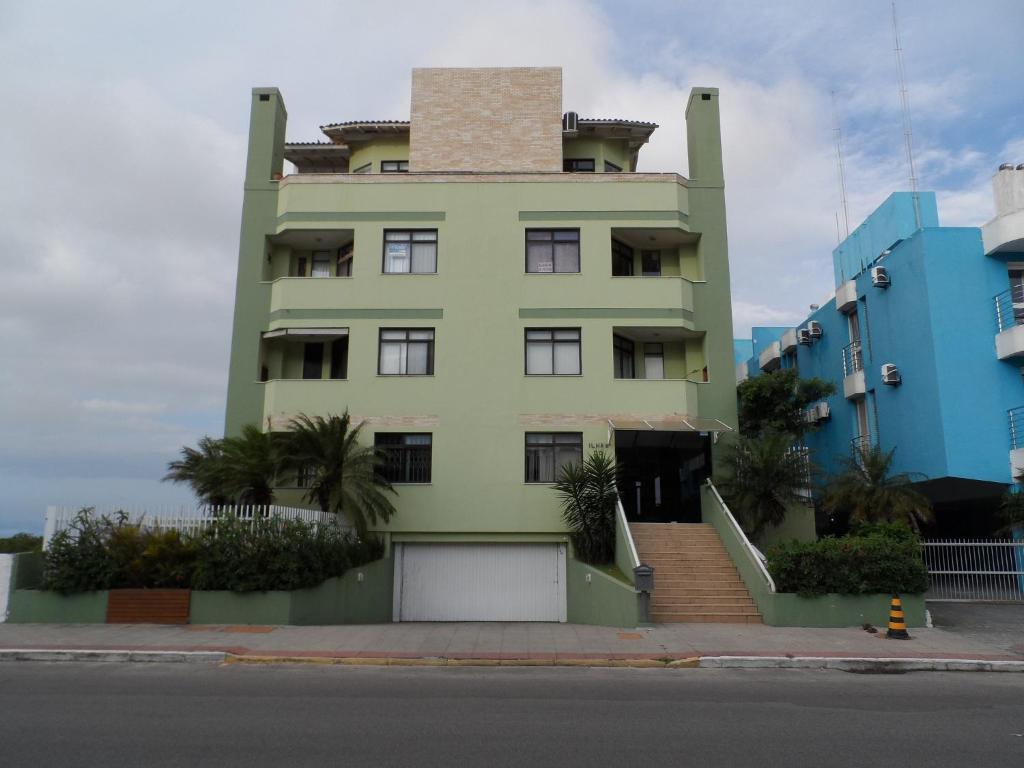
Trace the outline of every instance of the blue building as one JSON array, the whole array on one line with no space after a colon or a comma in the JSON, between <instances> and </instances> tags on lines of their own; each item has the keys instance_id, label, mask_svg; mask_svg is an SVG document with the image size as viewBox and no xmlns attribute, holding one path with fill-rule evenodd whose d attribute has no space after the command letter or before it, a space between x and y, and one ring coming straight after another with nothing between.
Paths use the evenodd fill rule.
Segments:
<instances>
[{"instance_id":1,"label":"blue building","mask_svg":"<svg viewBox=\"0 0 1024 768\"><path fill-rule=\"evenodd\" d=\"M934 193L894 193L833 251L836 293L794 329L753 328L752 357L737 367L738 379L795 366L802 377L819 377L836 383L836 393L807 414L819 427L805 438L813 458L826 475L834 473L860 447L896 448L893 472L910 472L921 478L918 487L935 504L936 520L931 535L983 536L993 532L998 501L1024 463L1024 166L1005 166L994 178L997 217L983 228L940 227Z\"/></svg>"}]
</instances>

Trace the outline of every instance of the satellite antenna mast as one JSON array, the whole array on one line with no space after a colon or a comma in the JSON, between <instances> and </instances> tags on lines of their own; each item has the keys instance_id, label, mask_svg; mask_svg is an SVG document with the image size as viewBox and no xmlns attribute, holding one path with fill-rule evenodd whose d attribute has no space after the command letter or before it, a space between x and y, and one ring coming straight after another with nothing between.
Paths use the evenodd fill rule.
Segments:
<instances>
[{"instance_id":1,"label":"satellite antenna mast","mask_svg":"<svg viewBox=\"0 0 1024 768\"><path fill-rule=\"evenodd\" d=\"M834 138L841 200L845 227L845 236L849 237L849 217L846 184L845 179L845 168L842 150L842 136L836 110L835 90L831 91L832 105L833 131ZM839 230L838 213L837 215L837 236Z\"/></svg>"},{"instance_id":2,"label":"satellite antenna mast","mask_svg":"<svg viewBox=\"0 0 1024 768\"><path fill-rule=\"evenodd\" d=\"M910 112L909 99L901 44L897 19L896 0L891 1L894 48L896 60L905 142L905 146L914 211L916 228L921 229L921 216L918 189L918 181L915 168L912 137L912 126Z\"/></svg>"}]
</instances>

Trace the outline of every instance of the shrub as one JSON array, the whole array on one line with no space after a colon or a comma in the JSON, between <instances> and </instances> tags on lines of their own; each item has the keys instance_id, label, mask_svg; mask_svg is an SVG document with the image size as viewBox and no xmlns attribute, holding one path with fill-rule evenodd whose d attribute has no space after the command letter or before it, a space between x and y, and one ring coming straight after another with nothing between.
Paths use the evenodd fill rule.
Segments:
<instances>
[{"instance_id":1,"label":"shrub","mask_svg":"<svg viewBox=\"0 0 1024 768\"><path fill-rule=\"evenodd\" d=\"M919 594L927 589L927 573L922 560L917 536L906 527L894 524L857 525L848 536L824 538L814 543L793 542L773 547L768 554L768 568L780 592L794 592L807 596L835 593L851 595L868 594Z\"/></svg>"},{"instance_id":2,"label":"shrub","mask_svg":"<svg viewBox=\"0 0 1024 768\"><path fill-rule=\"evenodd\" d=\"M0 554L12 554L41 551L42 545L42 537L27 533L19 533L9 537L0 537Z\"/></svg>"},{"instance_id":3,"label":"shrub","mask_svg":"<svg viewBox=\"0 0 1024 768\"><path fill-rule=\"evenodd\" d=\"M598 565L612 563L615 557L616 529L615 513L617 496L616 485L617 467L614 458L601 451L595 451L579 465L567 464L561 468L554 486L560 497L563 517L570 531L570 537L577 557L584 562Z\"/></svg>"},{"instance_id":4,"label":"shrub","mask_svg":"<svg viewBox=\"0 0 1024 768\"><path fill-rule=\"evenodd\" d=\"M329 578L343 575L347 569L382 557L383 548L378 540L358 540L338 527L274 518L245 521L225 515L197 535L187 535L175 530L155 530L130 522L126 514L95 516L89 508L80 511L70 527L54 536L45 557L43 588L66 593L117 588L190 587L196 589L244 591L288 590L315 586Z\"/></svg>"}]
</instances>

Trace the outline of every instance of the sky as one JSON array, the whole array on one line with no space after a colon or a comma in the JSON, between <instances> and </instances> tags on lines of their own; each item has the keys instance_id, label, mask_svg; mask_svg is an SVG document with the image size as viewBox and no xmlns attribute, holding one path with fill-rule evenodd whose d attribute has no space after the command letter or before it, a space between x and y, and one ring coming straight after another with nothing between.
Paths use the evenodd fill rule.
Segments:
<instances>
[{"instance_id":1,"label":"sky","mask_svg":"<svg viewBox=\"0 0 1024 768\"><path fill-rule=\"evenodd\" d=\"M661 126L641 153L640 170L687 172L683 110L691 86L720 87L735 334L744 336L752 325L792 325L832 292L831 252L844 225L836 166L834 125L842 131L851 230L892 192L909 188L888 0L590 2L586 0L388 2L64 2L0 0L0 145L7 149L8 182L0 187L0 535L41 528L45 506L188 504L188 490L159 481L169 460L204 434L222 435L250 88L277 85L287 102L289 141L316 140L322 124L353 119L407 119L412 66L562 66L565 108L586 116L652 120ZM898 0L920 187L936 191L943 225L978 226L993 217L990 179L1000 162L1024 162L1023 7L1021 0Z\"/></svg>"}]
</instances>

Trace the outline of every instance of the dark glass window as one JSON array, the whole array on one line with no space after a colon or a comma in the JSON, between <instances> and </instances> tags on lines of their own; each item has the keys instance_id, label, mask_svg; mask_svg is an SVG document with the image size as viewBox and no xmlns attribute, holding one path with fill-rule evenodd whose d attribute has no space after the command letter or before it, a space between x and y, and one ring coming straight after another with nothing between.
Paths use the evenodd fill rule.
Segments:
<instances>
[{"instance_id":1,"label":"dark glass window","mask_svg":"<svg viewBox=\"0 0 1024 768\"><path fill-rule=\"evenodd\" d=\"M580 233L578 229L569 229L547 230L531 229L526 231L526 272L531 273L580 273Z\"/></svg>"},{"instance_id":2,"label":"dark glass window","mask_svg":"<svg viewBox=\"0 0 1024 768\"><path fill-rule=\"evenodd\" d=\"M348 337L344 336L333 341L331 345L330 368L330 379L343 379L347 378L348 346Z\"/></svg>"},{"instance_id":3,"label":"dark glass window","mask_svg":"<svg viewBox=\"0 0 1024 768\"><path fill-rule=\"evenodd\" d=\"M525 433L525 483L551 483L555 481L561 468L570 464L579 464L582 460L583 447L582 433Z\"/></svg>"},{"instance_id":4,"label":"dark glass window","mask_svg":"<svg viewBox=\"0 0 1024 768\"><path fill-rule=\"evenodd\" d=\"M634 364L635 356L635 346L632 341L618 335L613 335L613 346L614 374L615 378L626 379L630 379L635 378L635 368Z\"/></svg>"},{"instance_id":5,"label":"dark glass window","mask_svg":"<svg viewBox=\"0 0 1024 768\"><path fill-rule=\"evenodd\" d=\"M525 367L527 375L579 375L581 371L581 329L525 329Z\"/></svg>"},{"instance_id":6,"label":"dark glass window","mask_svg":"<svg viewBox=\"0 0 1024 768\"><path fill-rule=\"evenodd\" d=\"M310 342L304 344L303 367L303 379L318 379L322 378L323 361L324 353L324 344L321 342Z\"/></svg>"},{"instance_id":7,"label":"dark glass window","mask_svg":"<svg viewBox=\"0 0 1024 768\"><path fill-rule=\"evenodd\" d=\"M300 488L304 488L308 487L312 479L312 472L310 466L306 464L300 464L296 471L296 487Z\"/></svg>"},{"instance_id":8,"label":"dark glass window","mask_svg":"<svg viewBox=\"0 0 1024 768\"><path fill-rule=\"evenodd\" d=\"M622 242L612 239L612 272L613 276L632 276L634 273L634 250Z\"/></svg>"},{"instance_id":9,"label":"dark glass window","mask_svg":"<svg viewBox=\"0 0 1024 768\"><path fill-rule=\"evenodd\" d=\"M568 172L595 172L595 160L592 158L567 158L563 160L563 171Z\"/></svg>"},{"instance_id":10,"label":"dark glass window","mask_svg":"<svg viewBox=\"0 0 1024 768\"><path fill-rule=\"evenodd\" d=\"M390 483L431 483L432 445L432 436L428 433L376 433L375 438L375 446L384 461L380 472Z\"/></svg>"},{"instance_id":11,"label":"dark glass window","mask_svg":"<svg viewBox=\"0 0 1024 768\"><path fill-rule=\"evenodd\" d=\"M381 173L399 173L408 172L408 160L400 160L398 161L381 161Z\"/></svg>"},{"instance_id":12,"label":"dark glass window","mask_svg":"<svg viewBox=\"0 0 1024 768\"><path fill-rule=\"evenodd\" d=\"M641 252L642 272L643 276L661 276L661 252L656 250L645 250Z\"/></svg>"},{"instance_id":13,"label":"dark glass window","mask_svg":"<svg viewBox=\"0 0 1024 768\"><path fill-rule=\"evenodd\" d=\"M352 267L354 251L352 242L340 247L338 254L337 271L337 277L352 277Z\"/></svg>"},{"instance_id":14,"label":"dark glass window","mask_svg":"<svg viewBox=\"0 0 1024 768\"><path fill-rule=\"evenodd\" d=\"M434 371L434 329L394 329L380 329L379 344L379 362L378 373L382 375L432 375Z\"/></svg>"},{"instance_id":15,"label":"dark glass window","mask_svg":"<svg viewBox=\"0 0 1024 768\"><path fill-rule=\"evenodd\" d=\"M437 230L385 230L384 237L383 272L389 274L429 274L437 272Z\"/></svg>"},{"instance_id":16,"label":"dark glass window","mask_svg":"<svg viewBox=\"0 0 1024 768\"><path fill-rule=\"evenodd\" d=\"M622 168L619 166L606 160L604 163L604 172L621 172Z\"/></svg>"}]
</instances>

